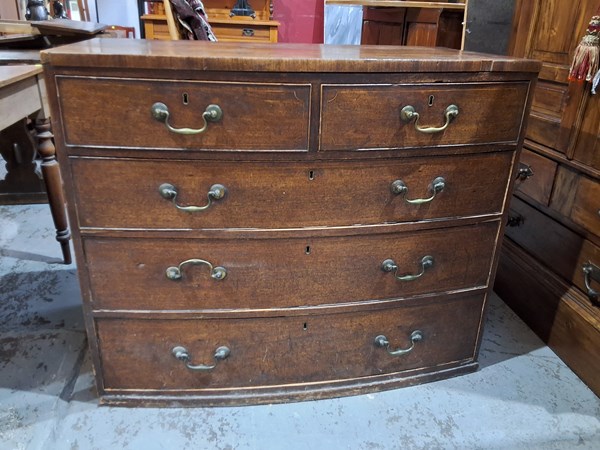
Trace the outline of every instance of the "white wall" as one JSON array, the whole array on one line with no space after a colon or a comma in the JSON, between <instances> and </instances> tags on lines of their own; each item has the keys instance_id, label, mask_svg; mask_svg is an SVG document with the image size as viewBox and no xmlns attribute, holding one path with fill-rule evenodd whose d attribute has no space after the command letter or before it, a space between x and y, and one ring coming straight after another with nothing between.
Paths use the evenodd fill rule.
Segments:
<instances>
[{"instance_id":1,"label":"white wall","mask_svg":"<svg viewBox=\"0 0 600 450\"><path fill-rule=\"evenodd\" d=\"M140 38L139 17L141 15L138 11L137 0L88 0L88 4L90 11L91 20L110 25L133 26L136 30L136 38ZM95 3L97 3L97 16L95 9Z\"/></svg>"}]
</instances>

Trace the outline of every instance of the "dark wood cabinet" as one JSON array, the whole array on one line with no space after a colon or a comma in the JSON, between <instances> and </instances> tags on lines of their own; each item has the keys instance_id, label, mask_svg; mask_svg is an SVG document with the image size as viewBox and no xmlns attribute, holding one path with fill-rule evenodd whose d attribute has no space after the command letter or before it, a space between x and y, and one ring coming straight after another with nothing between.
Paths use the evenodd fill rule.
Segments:
<instances>
[{"instance_id":1,"label":"dark wood cabinet","mask_svg":"<svg viewBox=\"0 0 600 450\"><path fill-rule=\"evenodd\" d=\"M522 125L539 65L535 61L410 47L250 44L116 40L103 39L43 52L61 167L65 175L86 320L101 401L126 405L233 404L266 403L349 395L421 383L476 370L485 307L494 274L523 131ZM494 121L498 109L505 113Z\"/></svg>"},{"instance_id":2,"label":"dark wood cabinet","mask_svg":"<svg viewBox=\"0 0 600 450\"><path fill-rule=\"evenodd\" d=\"M598 143L600 132L600 96L591 96L589 84L568 81L567 77L574 51L599 5L598 0L586 0L574 3L545 0L518 1L516 5L511 50L513 55L534 58L542 61L542 68L535 91L521 161L532 176L525 175L519 180L511 206L512 224L508 229L495 288L501 296L558 354L596 393L600 394L600 304L594 293L600 290L600 155Z\"/></svg>"}]
</instances>

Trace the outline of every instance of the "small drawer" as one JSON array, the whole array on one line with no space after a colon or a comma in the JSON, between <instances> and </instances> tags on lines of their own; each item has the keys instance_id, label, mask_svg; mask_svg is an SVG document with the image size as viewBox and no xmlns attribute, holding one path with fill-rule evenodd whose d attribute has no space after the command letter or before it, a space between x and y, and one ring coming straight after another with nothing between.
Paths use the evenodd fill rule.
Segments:
<instances>
[{"instance_id":1,"label":"small drawer","mask_svg":"<svg viewBox=\"0 0 600 450\"><path fill-rule=\"evenodd\" d=\"M548 206L557 169L557 163L549 159L539 155L531 151L524 149L521 155L520 162L520 168L515 187L518 191L522 192L541 204Z\"/></svg>"},{"instance_id":2,"label":"small drawer","mask_svg":"<svg viewBox=\"0 0 600 450\"><path fill-rule=\"evenodd\" d=\"M578 183L577 192L575 196L571 213L571 217L573 221L592 233L600 237L600 182L581 176Z\"/></svg>"},{"instance_id":3,"label":"small drawer","mask_svg":"<svg viewBox=\"0 0 600 450\"><path fill-rule=\"evenodd\" d=\"M167 395L169 391L194 390L198 396L205 390L248 388L262 389L277 386L282 390L288 385L306 384L309 390L317 384L426 369L441 370L445 365L474 361L482 309L482 295L478 295L413 306L367 312L263 318L229 319L96 319L96 330L102 361L103 389L108 392L122 390L155 390ZM393 356L387 350L407 350L404 354ZM389 347L381 346L387 340Z\"/></svg>"},{"instance_id":4,"label":"small drawer","mask_svg":"<svg viewBox=\"0 0 600 450\"><path fill-rule=\"evenodd\" d=\"M242 42L246 41L251 42L270 42L271 27L265 25L243 24L236 24L235 22L227 24L221 23L211 25L214 32L218 40L225 42L229 41L238 42Z\"/></svg>"},{"instance_id":5,"label":"small drawer","mask_svg":"<svg viewBox=\"0 0 600 450\"><path fill-rule=\"evenodd\" d=\"M487 286L499 223L495 221L478 225L404 233L391 233L350 236L276 239L252 238L237 239L233 236L210 239L151 239L85 238L84 250L91 283L93 308L99 310L203 310L216 309L245 311L312 306L397 298Z\"/></svg>"},{"instance_id":6,"label":"small drawer","mask_svg":"<svg viewBox=\"0 0 600 450\"><path fill-rule=\"evenodd\" d=\"M456 157L409 158L402 160L379 160L301 163L256 163L203 161L131 160L92 158L71 158L80 227L201 229L206 228L289 228L315 226L340 226L402 222L438 218L448 218L501 213L514 152L499 152ZM209 205L208 194L216 184L224 186L218 191L225 194L218 199L212 195L208 209L193 212L179 209L189 206L203 207Z\"/></svg>"},{"instance_id":7,"label":"small drawer","mask_svg":"<svg viewBox=\"0 0 600 450\"><path fill-rule=\"evenodd\" d=\"M308 151L310 97L311 87L307 84L286 84L150 80L118 78L94 78L57 76L56 79L64 130L64 140L68 146L102 146L123 148L156 148L251 151ZM163 112L159 121L153 117L153 111L158 103L164 104L168 113L167 121ZM223 114L206 115L214 119L204 120L205 113L218 111L213 108L209 110L209 105L217 105ZM205 131L190 135L180 134L184 128L200 131L205 127ZM166 123L177 130L168 130Z\"/></svg>"},{"instance_id":8,"label":"small drawer","mask_svg":"<svg viewBox=\"0 0 600 450\"><path fill-rule=\"evenodd\" d=\"M414 147L507 142L516 142L519 135L529 87L528 83L515 82L502 84L486 83L391 85L322 85L321 150L393 149ZM456 106L457 115L453 117L451 105ZM433 132L432 128L442 129L447 124L446 129ZM418 131L416 126L430 130ZM409 115L406 111L415 111ZM418 114L418 123L414 113Z\"/></svg>"}]
</instances>

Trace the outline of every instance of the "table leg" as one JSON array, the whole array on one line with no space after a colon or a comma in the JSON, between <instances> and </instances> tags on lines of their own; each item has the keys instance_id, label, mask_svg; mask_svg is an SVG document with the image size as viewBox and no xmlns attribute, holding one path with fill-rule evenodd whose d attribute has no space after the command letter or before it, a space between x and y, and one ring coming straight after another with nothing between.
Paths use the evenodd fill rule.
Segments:
<instances>
[{"instance_id":1,"label":"table leg","mask_svg":"<svg viewBox=\"0 0 600 450\"><path fill-rule=\"evenodd\" d=\"M60 243L65 265L72 262L69 244L70 236L64 198L62 180L59 170L59 166L55 154L55 148L51 131L51 125L49 119L36 120L36 128L38 141L37 148L38 152L42 158L42 163L41 168L45 184L52 216L54 224L56 228L56 239Z\"/></svg>"}]
</instances>

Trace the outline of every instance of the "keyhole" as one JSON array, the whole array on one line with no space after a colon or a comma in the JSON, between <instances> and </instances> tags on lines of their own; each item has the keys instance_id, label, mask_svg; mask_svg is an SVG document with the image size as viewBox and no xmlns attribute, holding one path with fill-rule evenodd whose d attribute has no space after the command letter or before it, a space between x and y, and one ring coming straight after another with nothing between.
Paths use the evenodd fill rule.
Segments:
<instances>
[{"instance_id":1,"label":"keyhole","mask_svg":"<svg viewBox=\"0 0 600 450\"><path fill-rule=\"evenodd\" d=\"M189 98L188 93L183 93L182 97L183 103L184 105L188 105L189 103Z\"/></svg>"},{"instance_id":2,"label":"keyhole","mask_svg":"<svg viewBox=\"0 0 600 450\"><path fill-rule=\"evenodd\" d=\"M308 256L311 252L311 248L310 246L306 246L305 252Z\"/></svg>"},{"instance_id":3,"label":"keyhole","mask_svg":"<svg viewBox=\"0 0 600 450\"><path fill-rule=\"evenodd\" d=\"M310 170L308 174L309 181L310 180L314 180L315 176L315 172L312 170Z\"/></svg>"},{"instance_id":4,"label":"keyhole","mask_svg":"<svg viewBox=\"0 0 600 450\"><path fill-rule=\"evenodd\" d=\"M434 97L435 96L431 95L430 94L428 102L428 106L432 106L434 101Z\"/></svg>"},{"instance_id":5,"label":"keyhole","mask_svg":"<svg viewBox=\"0 0 600 450\"><path fill-rule=\"evenodd\" d=\"M308 327L306 321L303 325L303 330L305 330L306 331Z\"/></svg>"}]
</instances>

